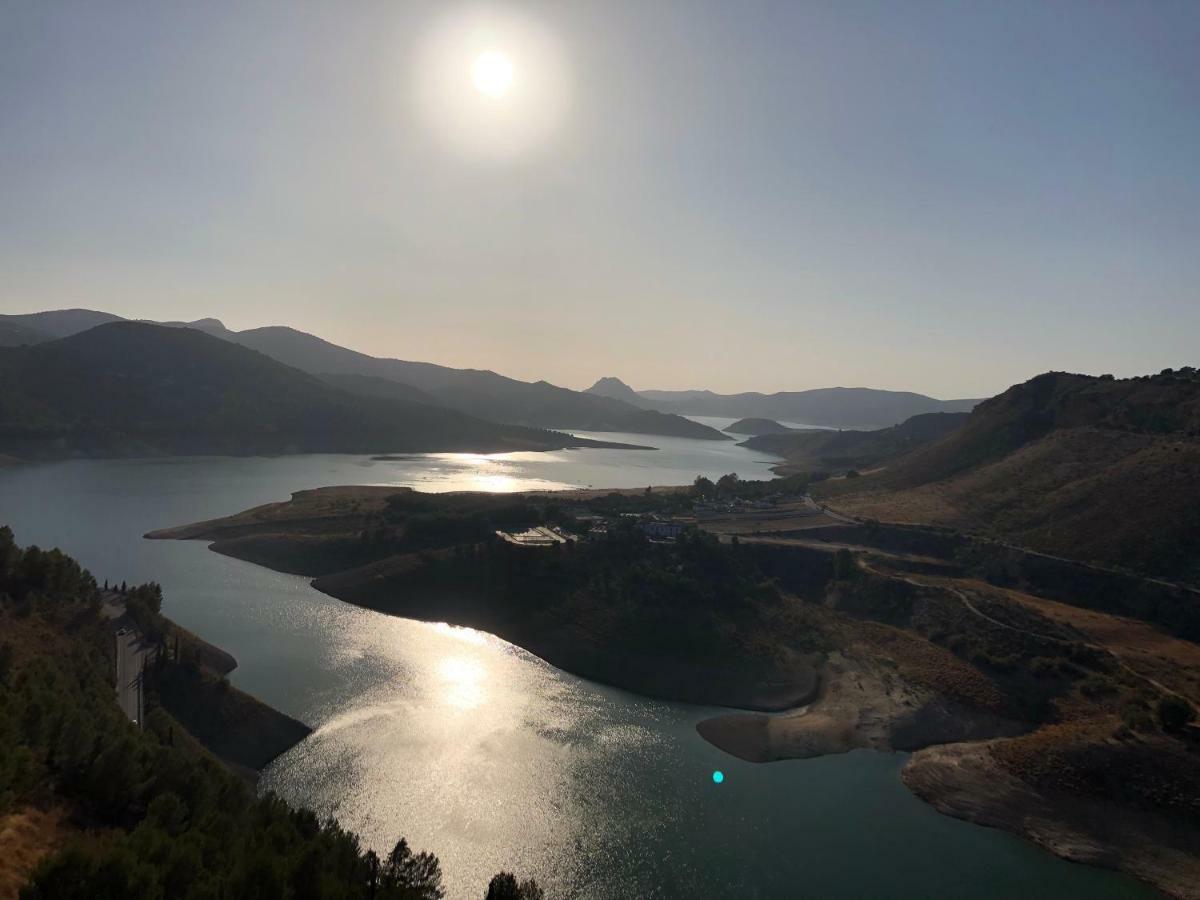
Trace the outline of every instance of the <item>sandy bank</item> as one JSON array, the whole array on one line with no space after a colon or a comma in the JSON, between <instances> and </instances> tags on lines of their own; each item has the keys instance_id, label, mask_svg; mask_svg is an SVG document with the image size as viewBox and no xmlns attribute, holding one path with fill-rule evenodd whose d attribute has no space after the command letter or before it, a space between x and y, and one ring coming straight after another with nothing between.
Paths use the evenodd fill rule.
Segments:
<instances>
[{"instance_id":1,"label":"sandy bank","mask_svg":"<svg viewBox=\"0 0 1200 900\"><path fill-rule=\"evenodd\" d=\"M776 715L732 713L705 720L697 724L697 731L711 743L734 756L753 762L810 758L862 748L881 750L912 750L938 743L989 738L1021 733L1027 726L977 709L973 709L906 682L887 669L858 657L836 652L831 654L820 672L820 691L811 703Z\"/></svg>"}]
</instances>

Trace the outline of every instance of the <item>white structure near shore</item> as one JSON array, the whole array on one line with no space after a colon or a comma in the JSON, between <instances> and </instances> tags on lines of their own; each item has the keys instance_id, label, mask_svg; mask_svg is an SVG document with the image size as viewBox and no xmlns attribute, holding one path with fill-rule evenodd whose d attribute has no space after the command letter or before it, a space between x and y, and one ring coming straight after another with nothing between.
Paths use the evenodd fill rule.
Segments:
<instances>
[{"instance_id":1,"label":"white structure near shore","mask_svg":"<svg viewBox=\"0 0 1200 900\"><path fill-rule=\"evenodd\" d=\"M535 526L521 532L507 532L498 530L494 533L502 540L513 545L525 547L548 547L573 542L577 540L575 536L554 526Z\"/></svg>"}]
</instances>

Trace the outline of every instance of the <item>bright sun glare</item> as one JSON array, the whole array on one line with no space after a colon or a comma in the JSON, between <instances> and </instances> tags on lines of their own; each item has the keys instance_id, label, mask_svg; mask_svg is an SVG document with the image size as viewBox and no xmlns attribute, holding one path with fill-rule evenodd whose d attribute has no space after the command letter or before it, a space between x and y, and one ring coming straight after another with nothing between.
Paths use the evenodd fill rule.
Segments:
<instances>
[{"instance_id":1,"label":"bright sun glare","mask_svg":"<svg viewBox=\"0 0 1200 900\"><path fill-rule=\"evenodd\" d=\"M475 60L472 67L472 77L476 89L487 96L498 97L505 95L513 85L514 66L505 54L494 50L480 54Z\"/></svg>"},{"instance_id":2,"label":"bright sun glare","mask_svg":"<svg viewBox=\"0 0 1200 900\"><path fill-rule=\"evenodd\" d=\"M535 18L518 11L484 7L468 7L447 13L434 20L412 56L417 110L436 138L464 157L495 162L521 159L549 142L566 120L571 98L571 72L561 41Z\"/></svg>"}]
</instances>

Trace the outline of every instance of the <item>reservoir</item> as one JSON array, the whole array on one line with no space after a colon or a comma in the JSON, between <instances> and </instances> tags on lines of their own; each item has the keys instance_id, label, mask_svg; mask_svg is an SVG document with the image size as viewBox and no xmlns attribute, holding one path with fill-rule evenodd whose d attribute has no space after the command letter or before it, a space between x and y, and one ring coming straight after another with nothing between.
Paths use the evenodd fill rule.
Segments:
<instances>
[{"instance_id":1,"label":"reservoir","mask_svg":"<svg viewBox=\"0 0 1200 900\"><path fill-rule=\"evenodd\" d=\"M725 755L698 737L693 726L714 710L651 700L578 679L484 632L385 616L318 594L302 579L210 553L202 542L145 541L145 531L225 515L308 488L341 484L395 484L430 490L620 487L689 483L697 474L768 478L771 459L730 443L604 433L597 438L656 445L656 451L584 450L497 455L431 454L378 462L359 456L78 461L0 468L0 523L13 527L18 543L62 547L102 580L161 582L166 615L237 656L234 684L317 729L313 735L269 767L260 786L334 817L382 854L402 835L413 847L438 853L452 900L482 897L489 877L502 869L537 878L551 898L1011 898L1104 898L1156 896L1124 877L1060 860L1013 836L943 817L911 795L898 779L905 755L858 751L841 756L753 765Z\"/></svg>"}]
</instances>

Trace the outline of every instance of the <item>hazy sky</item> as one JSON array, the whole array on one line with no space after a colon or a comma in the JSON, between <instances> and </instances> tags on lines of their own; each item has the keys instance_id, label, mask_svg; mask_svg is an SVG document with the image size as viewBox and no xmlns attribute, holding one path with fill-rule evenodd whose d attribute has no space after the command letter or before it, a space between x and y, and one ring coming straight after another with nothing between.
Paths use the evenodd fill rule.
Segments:
<instances>
[{"instance_id":1,"label":"hazy sky","mask_svg":"<svg viewBox=\"0 0 1200 900\"><path fill-rule=\"evenodd\" d=\"M611 373L639 388L798 389L839 384L911 389L943 397L988 395L1046 369L1133 374L1200 360L1200 2L733 2L605 0L482 7L418 2L145 3L0 0L0 313L79 305L159 320L216 316L233 328L286 323L369 353L484 368L579 388ZM561 58L552 66L538 48L504 47L516 71L511 128L527 128L548 93L566 101L556 128L502 161L448 143L417 97L429 104L426 51L447 9L464 19L534 22ZM472 137L475 111L454 95L443 112Z\"/></svg>"}]
</instances>

